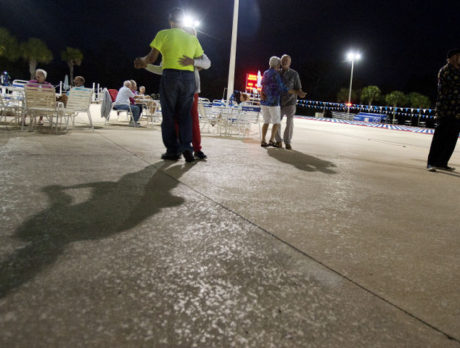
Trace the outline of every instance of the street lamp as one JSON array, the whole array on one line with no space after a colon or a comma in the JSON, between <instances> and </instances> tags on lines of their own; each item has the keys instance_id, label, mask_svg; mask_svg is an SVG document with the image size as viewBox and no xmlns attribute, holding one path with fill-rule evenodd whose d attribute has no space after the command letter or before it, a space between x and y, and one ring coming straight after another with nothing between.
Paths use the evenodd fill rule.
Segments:
<instances>
[{"instance_id":1,"label":"street lamp","mask_svg":"<svg viewBox=\"0 0 460 348\"><path fill-rule=\"evenodd\" d=\"M234 78L235 72L236 52L237 34L238 20L239 4L239 0L234 0L233 21L232 30L231 49L230 56L229 73L228 77L227 96L227 104L229 104L230 97L231 97L234 91Z\"/></svg>"},{"instance_id":2,"label":"street lamp","mask_svg":"<svg viewBox=\"0 0 460 348\"><path fill-rule=\"evenodd\" d=\"M361 55L359 52L350 51L347 55L347 60L350 61L351 61L351 70L350 81L349 90L348 101L347 105L348 107L347 112L349 115L350 111L351 102L352 84L353 77L354 63L355 61L359 61L361 59Z\"/></svg>"}]
</instances>

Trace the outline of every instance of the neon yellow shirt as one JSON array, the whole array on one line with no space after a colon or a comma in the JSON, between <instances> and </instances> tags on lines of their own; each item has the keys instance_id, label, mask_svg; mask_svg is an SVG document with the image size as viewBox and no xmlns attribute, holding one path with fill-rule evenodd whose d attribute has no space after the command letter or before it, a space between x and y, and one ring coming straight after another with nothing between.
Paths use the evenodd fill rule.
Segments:
<instances>
[{"instance_id":1,"label":"neon yellow shirt","mask_svg":"<svg viewBox=\"0 0 460 348\"><path fill-rule=\"evenodd\" d=\"M194 71L194 65L184 66L180 65L178 62L184 55L191 58L197 58L203 55L204 52L198 40L195 36L189 34L178 28L168 29L159 31L153 41L151 42L150 47L157 49L161 53L163 61L162 62L163 69L170 69Z\"/></svg>"}]
</instances>

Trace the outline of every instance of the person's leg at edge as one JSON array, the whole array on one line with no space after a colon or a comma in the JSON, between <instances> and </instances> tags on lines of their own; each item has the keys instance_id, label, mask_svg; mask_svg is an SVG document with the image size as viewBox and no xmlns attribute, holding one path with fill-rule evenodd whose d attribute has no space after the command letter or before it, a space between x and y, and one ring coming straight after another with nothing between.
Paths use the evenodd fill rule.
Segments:
<instances>
[{"instance_id":1,"label":"person's leg at edge","mask_svg":"<svg viewBox=\"0 0 460 348\"><path fill-rule=\"evenodd\" d=\"M277 134L280 127L280 123L276 123L274 124L273 124L272 128L271 137L269 143L274 143L275 139L275 135ZM275 145L277 145L276 143Z\"/></svg>"},{"instance_id":2,"label":"person's leg at edge","mask_svg":"<svg viewBox=\"0 0 460 348\"><path fill-rule=\"evenodd\" d=\"M269 125L271 121L271 116L270 111L268 106L262 105L261 108L263 120L262 133L261 146L263 147L267 147L268 145L266 141L266 137L268 130Z\"/></svg>"},{"instance_id":3,"label":"person's leg at edge","mask_svg":"<svg viewBox=\"0 0 460 348\"><path fill-rule=\"evenodd\" d=\"M194 159L192 151L193 149L191 145L192 139L192 119L191 114L194 97L195 83L194 72L181 72L180 93L178 96L176 114L179 127L179 152L183 154L187 162L192 162Z\"/></svg>"},{"instance_id":4,"label":"person's leg at edge","mask_svg":"<svg viewBox=\"0 0 460 348\"><path fill-rule=\"evenodd\" d=\"M161 125L163 142L166 148L166 154L172 156L179 156L179 151L178 140L174 124L175 107L177 99L177 78L175 78L171 72L164 71L160 83L160 102L162 110L162 121Z\"/></svg>"},{"instance_id":5,"label":"person's leg at edge","mask_svg":"<svg viewBox=\"0 0 460 348\"><path fill-rule=\"evenodd\" d=\"M290 105L292 106L287 106L283 108L282 107L281 113L286 115L286 124L284 134L284 141L287 149L292 149L291 143L293 134L294 121L294 117L296 110L296 106L294 105Z\"/></svg>"},{"instance_id":6,"label":"person's leg at edge","mask_svg":"<svg viewBox=\"0 0 460 348\"><path fill-rule=\"evenodd\" d=\"M267 144L266 141L266 136L268 129L269 125L268 123L264 123L262 127L262 138L261 143L262 145L266 145Z\"/></svg>"},{"instance_id":7,"label":"person's leg at edge","mask_svg":"<svg viewBox=\"0 0 460 348\"><path fill-rule=\"evenodd\" d=\"M444 118L439 119L437 127L436 127L433 135L429 153L427 161L427 168L430 169L430 167L440 167L441 165L443 149L445 148L445 142L446 134L448 131L448 121Z\"/></svg>"},{"instance_id":8,"label":"person's leg at edge","mask_svg":"<svg viewBox=\"0 0 460 348\"><path fill-rule=\"evenodd\" d=\"M133 117L135 124L137 123L140 117L140 110L138 106L136 105L131 105L131 111L133 115Z\"/></svg>"},{"instance_id":9,"label":"person's leg at edge","mask_svg":"<svg viewBox=\"0 0 460 348\"><path fill-rule=\"evenodd\" d=\"M195 157L199 158L200 159L206 159L207 156L201 151L202 147L201 146L201 137L199 120L198 105L198 100L199 96L198 93L195 93L191 112L192 120L192 144L194 152Z\"/></svg>"},{"instance_id":10,"label":"person's leg at edge","mask_svg":"<svg viewBox=\"0 0 460 348\"><path fill-rule=\"evenodd\" d=\"M282 146L282 140L283 140L281 136L281 129L282 131L281 123L284 115L283 108L281 108L281 111L280 124L277 131L275 135L275 138L277 145Z\"/></svg>"},{"instance_id":11,"label":"person's leg at edge","mask_svg":"<svg viewBox=\"0 0 460 348\"><path fill-rule=\"evenodd\" d=\"M281 147L276 143L275 142L275 136L278 132L279 127L280 129L280 125L281 111L280 106L272 106L274 107L269 107L271 118L272 123L273 123L271 135L270 139L269 144L276 147Z\"/></svg>"},{"instance_id":12,"label":"person's leg at edge","mask_svg":"<svg viewBox=\"0 0 460 348\"><path fill-rule=\"evenodd\" d=\"M448 163L455 149L459 135L459 130L460 120L455 119L451 119L449 122L449 126L447 131L445 135L444 146L442 150L440 161L441 167L448 168Z\"/></svg>"}]
</instances>

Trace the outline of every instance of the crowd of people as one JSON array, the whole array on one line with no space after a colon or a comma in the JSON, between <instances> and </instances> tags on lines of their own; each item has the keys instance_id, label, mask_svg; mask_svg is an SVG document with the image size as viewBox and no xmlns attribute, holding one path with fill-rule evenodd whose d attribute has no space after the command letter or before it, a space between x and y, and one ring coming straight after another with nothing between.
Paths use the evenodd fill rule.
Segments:
<instances>
[{"instance_id":1,"label":"crowd of people","mask_svg":"<svg viewBox=\"0 0 460 348\"><path fill-rule=\"evenodd\" d=\"M170 28L158 32L151 44L151 50L146 56L135 59L134 65L138 70L143 68L151 72L162 76L160 87L160 100L163 118L162 125L162 136L166 151L161 157L166 160L178 160L182 154L187 162L191 162L197 159L205 159L206 156L201 149L201 142L198 112L198 96L200 92L200 83L199 70L210 68L211 62L204 52L194 29L181 26L181 21L184 14L181 9L174 9L169 15ZM271 146L282 147L283 138L287 149L292 149L293 119L295 112L297 96L304 98L306 93L302 91L299 75L296 71L290 68L292 58L288 55L283 55L281 59L277 57L271 57L269 61L269 69L265 71L262 80L261 105L264 122L262 129L262 147ZM287 125L282 139L281 135L280 122L285 115L287 119ZM268 144L265 139L270 124L273 124L271 137ZM162 60L161 64L153 65L161 54ZM245 94L238 96L239 101L245 101Z\"/></svg>"},{"instance_id":2,"label":"crowd of people","mask_svg":"<svg viewBox=\"0 0 460 348\"><path fill-rule=\"evenodd\" d=\"M200 70L207 69L211 66L211 61L206 55L199 41L195 29L182 26L183 10L176 8L169 13L170 28L158 32L150 44L151 50L146 56L136 58L133 65L137 69L145 69L152 73L161 75L160 90L160 101L163 119L161 125L162 137L166 152L160 157L165 160L178 160L182 155L187 162L208 158L202 150L198 110L198 99L200 91ZM291 68L291 57L285 54L281 57L271 56L268 63L269 67L262 75L260 101L263 120L261 146L283 148L283 141L286 150L291 150L297 99L305 96L298 73ZM452 171L456 169L447 165L456 145L460 132L460 49L451 49L447 55L447 64L440 69L438 76L437 125L434 134L426 166L429 171L443 170ZM137 83L133 80L127 80L119 90L113 108L117 110L130 110L133 116L131 125L137 128L144 106L153 113L157 106L152 98L146 95L145 87L141 86L138 92ZM54 87L46 81L47 73L44 69L36 69L35 78L27 82L27 86ZM75 88L84 88L85 79L81 76L76 76L73 82ZM233 97L235 102L246 102L249 98L243 93L235 93ZM5 71L1 76L1 84L8 83L10 77ZM66 105L68 93L57 98ZM286 116L286 128L281 132L281 121ZM266 139L270 123L272 126L271 133L268 143ZM160 56L163 58L160 64L154 65Z\"/></svg>"}]
</instances>

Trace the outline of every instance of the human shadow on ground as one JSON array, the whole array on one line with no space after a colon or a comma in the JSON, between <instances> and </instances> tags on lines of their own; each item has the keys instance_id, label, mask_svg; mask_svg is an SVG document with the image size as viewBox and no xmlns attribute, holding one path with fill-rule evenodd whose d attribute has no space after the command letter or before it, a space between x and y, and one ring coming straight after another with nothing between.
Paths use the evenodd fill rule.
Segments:
<instances>
[{"instance_id":1,"label":"human shadow on ground","mask_svg":"<svg viewBox=\"0 0 460 348\"><path fill-rule=\"evenodd\" d=\"M460 178L460 172L454 172L450 171L452 172L441 170L436 170L436 173L438 173L446 175Z\"/></svg>"},{"instance_id":2,"label":"human shadow on ground","mask_svg":"<svg viewBox=\"0 0 460 348\"><path fill-rule=\"evenodd\" d=\"M73 242L102 239L134 227L149 217L159 212L162 208L178 206L184 202L183 198L174 195L170 192L180 183L176 180L193 166L189 165L168 167L169 163L164 163L160 168L151 165L137 172L125 174L120 180L113 182L97 182L68 186L51 185L42 189L47 195L50 202L49 207L26 220L16 231L15 236L22 241L29 242L26 246L13 252L7 259L0 263L0 298L4 297L12 290L29 281L46 267L52 265L68 244ZM72 204L73 198L64 190L89 188L92 190L90 198L82 203ZM175 179L170 176L174 175Z\"/></svg>"},{"instance_id":3,"label":"human shadow on ground","mask_svg":"<svg viewBox=\"0 0 460 348\"><path fill-rule=\"evenodd\" d=\"M316 157L304 154L304 153L293 150L286 150L274 148L270 148L266 150L270 156L281 162L291 165L301 170L310 172L319 171L326 174L336 174L337 172L332 169L336 167L334 163L328 161L322 160Z\"/></svg>"}]
</instances>

